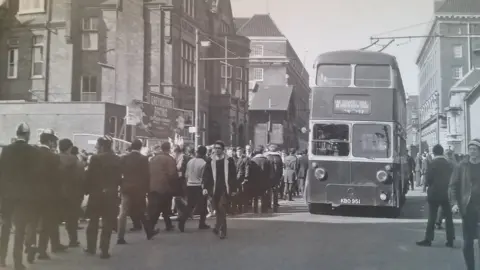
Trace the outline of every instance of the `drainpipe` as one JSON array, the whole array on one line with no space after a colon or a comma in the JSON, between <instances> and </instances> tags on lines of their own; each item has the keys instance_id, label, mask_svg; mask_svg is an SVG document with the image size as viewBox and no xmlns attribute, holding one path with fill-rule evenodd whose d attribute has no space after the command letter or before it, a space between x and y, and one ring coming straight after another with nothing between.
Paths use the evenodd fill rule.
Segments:
<instances>
[{"instance_id":1,"label":"drainpipe","mask_svg":"<svg viewBox=\"0 0 480 270\"><path fill-rule=\"evenodd\" d=\"M45 24L45 27L47 31L46 35L45 50L45 87L44 85L45 91L45 102L49 102L49 92L50 70L50 62L51 40L51 32L50 25L52 18L52 16L53 0L48 0L47 3L47 20Z\"/></svg>"}]
</instances>

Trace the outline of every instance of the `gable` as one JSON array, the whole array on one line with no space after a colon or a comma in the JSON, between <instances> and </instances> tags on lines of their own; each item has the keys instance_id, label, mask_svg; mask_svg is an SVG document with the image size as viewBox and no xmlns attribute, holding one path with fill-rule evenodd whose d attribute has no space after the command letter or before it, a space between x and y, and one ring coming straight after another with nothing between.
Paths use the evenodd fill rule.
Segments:
<instances>
[{"instance_id":1,"label":"gable","mask_svg":"<svg viewBox=\"0 0 480 270\"><path fill-rule=\"evenodd\" d=\"M438 2L435 12L438 13L449 13L466 14L470 14L479 15L480 13L480 1L476 0L444 0Z\"/></svg>"},{"instance_id":2,"label":"gable","mask_svg":"<svg viewBox=\"0 0 480 270\"><path fill-rule=\"evenodd\" d=\"M220 18L227 23L231 31L236 31L236 29L233 17L233 13L231 4L231 0L214 0L212 6L212 12L217 13L219 17Z\"/></svg>"},{"instance_id":3,"label":"gable","mask_svg":"<svg viewBox=\"0 0 480 270\"><path fill-rule=\"evenodd\" d=\"M269 14L255 14L247 21L241 21L241 17L236 23L245 23L237 29L239 34L248 37L285 37L273 20Z\"/></svg>"}]
</instances>

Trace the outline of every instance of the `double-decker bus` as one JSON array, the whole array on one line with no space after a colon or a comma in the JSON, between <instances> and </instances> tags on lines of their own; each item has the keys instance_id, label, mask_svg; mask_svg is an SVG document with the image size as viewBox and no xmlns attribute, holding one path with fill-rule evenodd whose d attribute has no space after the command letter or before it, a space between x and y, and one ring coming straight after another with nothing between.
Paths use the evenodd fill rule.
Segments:
<instances>
[{"instance_id":1,"label":"double-decker bus","mask_svg":"<svg viewBox=\"0 0 480 270\"><path fill-rule=\"evenodd\" d=\"M353 51L338 51L321 54L315 61L316 77L316 85L312 88L309 125L304 131L309 133L309 167L304 195L309 208L310 213L323 213L342 206L365 206L383 208L389 216L398 216L405 201L406 187L408 172L406 160L406 97L397 61L393 56L384 53L383 52Z\"/></svg>"}]
</instances>

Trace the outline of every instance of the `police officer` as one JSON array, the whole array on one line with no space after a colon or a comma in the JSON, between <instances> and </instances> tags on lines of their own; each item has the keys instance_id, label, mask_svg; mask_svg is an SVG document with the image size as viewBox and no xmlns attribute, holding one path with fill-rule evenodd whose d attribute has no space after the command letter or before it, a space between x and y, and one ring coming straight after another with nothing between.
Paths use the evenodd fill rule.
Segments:
<instances>
[{"instance_id":1,"label":"police officer","mask_svg":"<svg viewBox=\"0 0 480 270\"><path fill-rule=\"evenodd\" d=\"M40 135L40 143L38 146L39 158L38 165L37 180L35 184L40 201L36 206L35 210L36 215L28 227L27 244L27 260L32 263L37 252L39 260L48 260L50 258L47 252L48 243L51 242L51 251L54 253L65 251L67 247L60 243L60 237L59 226L63 218L62 213L61 205L63 205L62 201L61 192L62 183L60 177L60 157L56 154L56 150L58 138L52 129L45 129ZM38 248L37 245L37 227L42 224L38 239Z\"/></svg>"},{"instance_id":2,"label":"police officer","mask_svg":"<svg viewBox=\"0 0 480 270\"><path fill-rule=\"evenodd\" d=\"M17 270L25 269L23 262L23 250L26 228L31 216L31 212L35 203L33 199L36 192L34 183L37 178L36 164L38 160L38 150L34 147L28 144L30 137L30 128L26 123L22 123L17 127L16 134L17 138L13 143L5 147L0 155L0 187L2 204L1 206L3 221L1 232L0 251L0 267L6 267L6 257L12 222L15 227L14 245L13 249L14 269Z\"/></svg>"},{"instance_id":3,"label":"police officer","mask_svg":"<svg viewBox=\"0 0 480 270\"><path fill-rule=\"evenodd\" d=\"M96 249L99 226L99 219L102 218L102 229L100 239L101 258L106 259L110 258L109 249L111 235L117 221L117 215L119 203L118 192L122 177L121 160L112 150L112 145L113 139L108 135L98 139L96 147L98 153L92 156L87 170L86 181L86 193L89 197L86 213L90 220L86 231L87 239L87 244L86 253L92 255L96 254Z\"/></svg>"}]
</instances>

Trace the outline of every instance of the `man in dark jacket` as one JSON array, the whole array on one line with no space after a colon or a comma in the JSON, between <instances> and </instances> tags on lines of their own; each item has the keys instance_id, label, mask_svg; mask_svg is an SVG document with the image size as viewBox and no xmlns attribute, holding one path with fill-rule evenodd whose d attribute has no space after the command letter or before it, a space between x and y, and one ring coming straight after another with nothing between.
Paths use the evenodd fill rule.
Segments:
<instances>
[{"instance_id":1,"label":"man in dark jacket","mask_svg":"<svg viewBox=\"0 0 480 270\"><path fill-rule=\"evenodd\" d=\"M279 205L278 200L279 194L280 184L283 174L284 165L277 145L271 144L269 147L269 151L265 153L265 155L269 161L271 166L272 173L270 177L271 177L271 189L269 188L267 192L271 190L272 196L268 195L268 199L273 198L273 211L277 213ZM271 202L269 202L268 205L270 207Z\"/></svg>"},{"instance_id":2,"label":"man in dark jacket","mask_svg":"<svg viewBox=\"0 0 480 270\"><path fill-rule=\"evenodd\" d=\"M305 186L305 182L309 165L308 162L309 164L307 152L306 150L302 152L301 156L298 161L298 172L297 176L300 192L303 194Z\"/></svg>"},{"instance_id":3,"label":"man in dark jacket","mask_svg":"<svg viewBox=\"0 0 480 270\"><path fill-rule=\"evenodd\" d=\"M51 251L55 253L64 251L67 247L60 243L60 237L59 224L63 221L64 207L62 192L62 184L60 172L60 159L59 155L55 154L58 139L54 131L50 129L45 129L40 136L40 144L38 147L40 160L38 164L39 168L38 175L39 179L37 188L42 199L42 203L38 205L36 220L29 225L28 230L28 240L30 247L27 247L28 254L27 258L29 262L33 262L35 253L38 252L38 259L47 260L50 258L47 252L47 248L50 240L51 247ZM34 248L37 242L36 237L37 228L39 224L42 224L38 239L38 249Z\"/></svg>"},{"instance_id":4,"label":"man in dark jacket","mask_svg":"<svg viewBox=\"0 0 480 270\"><path fill-rule=\"evenodd\" d=\"M460 212L462 217L463 239L463 253L466 265L468 270L475 270L474 240L478 237L478 227L480 208L480 139L473 139L468 146L468 159L465 159L456 166L451 179L450 186L450 199L453 206L452 209L455 212Z\"/></svg>"},{"instance_id":5,"label":"man in dark jacket","mask_svg":"<svg viewBox=\"0 0 480 270\"><path fill-rule=\"evenodd\" d=\"M429 215L426 232L425 239L416 244L420 246L431 246L431 244L434 239L434 234L435 224L439 207L441 207L445 216L446 224L446 234L447 238L446 247L453 247L454 235L454 231L452 213L448 194L448 190L451 174L452 176L453 167L451 163L445 159L443 147L440 145L434 145L433 150L434 158L428 167L428 170L426 175L427 197L429 205Z\"/></svg>"},{"instance_id":6,"label":"man in dark jacket","mask_svg":"<svg viewBox=\"0 0 480 270\"><path fill-rule=\"evenodd\" d=\"M128 213L132 216L132 220L139 220L141 223L144 229L148 239L152 239L153 233L147 223L147 220L145 215L146 207L146 198L149 188L150 175L148 158L140 153L143 143L137 139L131 143L131 152L121 158L121 165L123 177L121 185L121 200L120 213L118 219L118 237L117 244L127 244L124 238L126 230L127 217Z\"/></svg>"},{"instance_id":7,"label":"man in dark jacket","mask_svg":"<svg viewBox=\"0 0 480 270\"><path fill-rule=\"evenodd\" d=\"M247 189L254 199L254 212L258 214L258 198L261 198L261 212L264 213L268 211L268 205L269 201L267 190L271 188L272 182L272 164L263 154L263 146L258 146L253 153L253 157L250 164L248 182L243 186Z\"/></svg>"},{"instance_id":8,"label":"man in dark jacket","mask_svg":"<svg viewBox=\"0 0 480 270\"><path fill-rule=\"evenodd\" d=\"M96 147L98 154L92 156L87 170L86 181L86 192L89 196L86 213L90 220L86 231L87 243L86 253L92 255L96 253L97 242L100 218L102 218L102 226L100 238L101 259L107 259L111 257L109 251L111 236L117 220L118 204L118 189L120 185L122 176L121 160L112 150L113 139L108 135L98 139Z\"/></svg>"},{"instance_id":9,"label":"man in dark jacket","mask_svg":"<svg viewBox=\"0 0 480 270\"><path fill-rule=\"evenodd\" d=\"M236 162L237 179L238 191L237 198L238 198L237 202L238 212L241 213L243 212L249 198L245 194L243 188L244 180L248 179L250 158L246 156L245 151L242 147L237 147L236 152L237 159Z\"/></svg>"},{"instance_id":10,"label":"man in dark jacket","mask_svg":"<svg viewBox=\"0 0 480 270\"><path fill-rule=\"evenodd\" d=\"M227 234L227 224L226 215L227 207L230 196L234 196L237 191L237 181L235 164L233 158L225 156L225 144L221 141L217 141L214 145L214 153L210 161L206 164L204 172L202 184L203 190L203 194L212 196L212 201L213 205L216 210L216 223L213 232L221 237L219 239L224 239Z\"/></svg>"},{"instance_id":11,"label":"man in dark jacket","mask_svg":"<svg viewBox=\"0 0 480 270\"><path fill-rule=\"evenodd\" d=\"M284 182L285 180L285 196L289 201L293 201L293 199L294 187L297 180L298 164L298 159L295 155L295 149L290 149L289 154L285 159L284 163L285 169Z\"/></svg>"},{"instance_id":12,"label":"man in dark jacket","mask_svg":"<svg viewBox=\"0 0 480 270\"><path fill-rule=\"evenodd\" d=\"M37 168L37 162L39 161L38 150L34 147L28 144L30 137L30 129L27 124L23 123L17 127L16 134L17 138L13 143L3 148L0 157L0 181L2 224L0 246L0 267L6 267L6 258L11 230L12 222L15 226L15 231L13 251L14 266L15 270L21 270L25 269L23 262L23 250L26 228L30 221L34 207L39 201L36 188L35 181L38 181Z\"/></svg>"}]
</instances>

